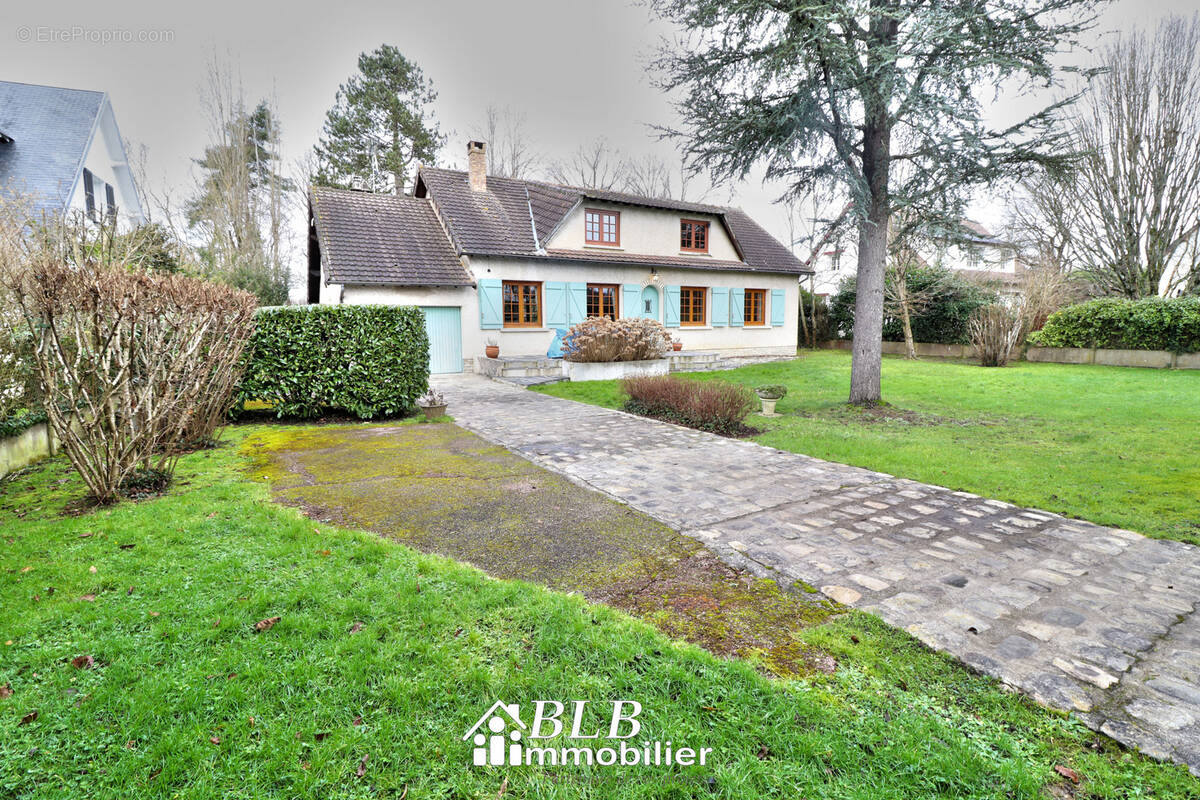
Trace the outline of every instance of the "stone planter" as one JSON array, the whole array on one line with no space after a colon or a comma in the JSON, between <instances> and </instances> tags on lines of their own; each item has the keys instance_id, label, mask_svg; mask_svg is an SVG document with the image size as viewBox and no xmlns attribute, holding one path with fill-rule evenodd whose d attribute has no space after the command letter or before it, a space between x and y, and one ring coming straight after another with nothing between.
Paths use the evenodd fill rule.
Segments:
<instances>
[{"instance_id":1,"label":"stone planter","mask_svg":"<svg viewBox=\"0 0 1200 800\"><path fill-rule=\"evenodd\" d=\"M608 380L643 376L666 375L669 371L669 358L648 360L615 362L580 362L564 361L565 372L570 381Z\"/></svg>"},{"instance_id":2,"label":"stone planter","mask_svg":"<svg viewBox=\"0 0 1200 800\"><path fill-rule=\"evenodd\" d=\"M759 397L762 404L762 415L768 417L773 417L778 415L775 412L775 408L778 398L771 398Z\"/></svg>"},{"instance_id":3,"label":"stone planter","mask_svg":"<svg viewBox=\"0 0 1200 800\"><path fill-rule=\"evenodd\" d=\"M426 420L431 420L445 416L445 412L447 407L445 404L437 406L421 406L423 412L424 412Z\"/></svg>"}]
</instances>

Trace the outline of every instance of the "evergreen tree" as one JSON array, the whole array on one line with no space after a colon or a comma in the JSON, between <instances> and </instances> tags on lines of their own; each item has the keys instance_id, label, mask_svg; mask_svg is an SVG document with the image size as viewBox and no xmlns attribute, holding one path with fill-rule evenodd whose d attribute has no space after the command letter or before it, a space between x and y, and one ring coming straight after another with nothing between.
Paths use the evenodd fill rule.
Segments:
<instances>
[{"instance_id":1,"label":"evergreen tree","mask_svg":"<svg viewBox=\"0 0 1200 800\"><path fill-rule=\"evenodd\" d=\"M1009 96L1056 84L1055 59L1094 24L1096 0L661 0L649 0L657 12L689 31L679 49L664 51L657 64L660 86L676 95L685 126L672 132L685 140L684 150L695 167L709 169L715 180L743 178L754 165L765 164L767 178L788 181L788 195L799 197L819 187L833 187L849 196L858 222L858 271L850 402L864 404L879 403L886 258L891 214L900 209L946 229L963 204L968 188L1017 174L1035 164L1061 170L1070 160L1052 125L1057 103L1006 128L995 129L984 123L983 88L1005 89Z\"/></svg>"},{"instance_id":2,"label":"evergreen tree","mask_svg":"<svg viewBox=\"0 0 1200 800\"><path fill-rule=\"evenodd\" d=\"M315 149L318 164L314 179L320 185L402 194L406 188L412 171L417 163L433 163L444 140L427 107L436 99L436 94L420 68L404 57L395 46L384 45L373 52L360 54L358 61L358 72L338 89L334 107L328 111L321 138Z\"/></svg>"}]
</instances>

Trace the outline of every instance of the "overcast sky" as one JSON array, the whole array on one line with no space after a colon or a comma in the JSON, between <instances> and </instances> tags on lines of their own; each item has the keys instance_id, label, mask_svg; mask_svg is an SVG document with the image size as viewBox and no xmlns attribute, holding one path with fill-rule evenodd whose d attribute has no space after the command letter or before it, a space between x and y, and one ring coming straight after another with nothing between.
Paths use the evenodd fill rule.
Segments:
<instances>
[{"instance_id":1,"label":"overcast sky","mask_svg":"<svg viewBox=\"0 0 1200 800\"><path fill-rule=\"evenodd\" d=\"M313 3L249 0L196 3L59 0L52 3L8 3L0 26L0 79L108 91L125 140L147 146L151 184L170 184L178 196L192 185L191 161L207 143L207 125L198 99L207 61L215 54L239 72L249 101L273 94L282 125L285 157L291 161L313 147L338 86L355 70L357 54L390 42L421 67L439 92L435 113L448 137L443 163L463 165L466 139L477 134L489 103L524 115L530 139L546 160L568 157L578 144L602 136L630 156L653 151L672 158L669 146L656 141L648 125L673 121L671 109L647 78L647 62L662 36L673 33L641 5L612 0L413 1L369 2L359 0ZM1096 36L1138 25L1150 26L1165 13L1195 11L1197 0L1117 0L1106 9ZM781 189L752 181L713 193L709 201L741 205L781 239L787 238L784 212L772 203ZM994 225L1000 212L983 198L974 214ZM1031 101L1000 98L1001 112L1014 115Z\"/></svg>"}]
</instances>

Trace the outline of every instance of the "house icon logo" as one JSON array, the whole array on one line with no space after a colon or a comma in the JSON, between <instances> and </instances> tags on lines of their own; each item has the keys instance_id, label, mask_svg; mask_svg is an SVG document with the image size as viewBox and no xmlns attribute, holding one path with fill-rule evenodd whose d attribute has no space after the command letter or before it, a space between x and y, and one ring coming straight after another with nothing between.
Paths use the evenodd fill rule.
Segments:
<instances>
[{"instance_id":1,"label":"house icon logo","mask_svg":"<svg viewBox=\"0 0 1200 800\"><path fill-rule=\"evenodd\" d=\"M522 764L522 731L526 730L526 725L520 718L519 704L506 704L501 701L496 701L461 738L465 741L470 739L474 742L473 754L473 765L478 766L491 765L495 766L504 765L518 766ZM515 725L510 732L510 725Z\"/></svg>"}]
</instances>

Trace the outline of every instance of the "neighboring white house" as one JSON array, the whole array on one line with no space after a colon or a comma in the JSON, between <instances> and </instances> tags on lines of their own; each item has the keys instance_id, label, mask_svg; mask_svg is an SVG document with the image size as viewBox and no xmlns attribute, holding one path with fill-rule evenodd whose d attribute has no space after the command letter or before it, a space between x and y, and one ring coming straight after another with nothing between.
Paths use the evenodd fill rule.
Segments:
<instances>
[{"instance_id":1,"label":"neighboring white house","mask_svg":"<svg viewBox=\"0 0 1200 800\"><path fill-rule=\"evenodd\" d=\"M1003 295L1019 295L1022 289L1025 269L1017 247L990 232L986 227L976 221L964 219L961 223L962 231L955 241L945 243L923 242L916 248L918 257L926 265L941 265L958 273L992 285ZM807 262L814 271L815 294L827 297L837 292L838 286L846 276L855 276L857 269L857 239L853 227L845 224L847 212L828 228L827 233L818 243Z\"/></svg>"},{"instance_id":2,"label":"neighboring white house","mask_svg":"<svg viewBox=\"0 0 1200 800\"><path fill-rule=\"evenodd\" d=\"M468 148L469 172L422 168L411 198L315 187L310 191L309 303L412 304L425 309L431 340L431 364L434 372L470 371L490 339L498 342L502 356L545 356L556 334L589 316L648 317L662 321L687 349L734 355L791 355L797 348L798 277L809 271L783 246L739 209L728 208L486 175L485 144L473 141Z\"/></svg>"},{"instance_id":3,"label":"neighboring white house","mask_svg":"<svg viewBox=\"0 0 1200 800\"><path fill-rule=\"evenodd\" d=\"M29 198L36 212L58 215L77 210L98 221L106 217L115 219L124 227L142 222L142 210L109 96L101 92L0 81L0 196Z\"/></svg>"}]
</instances>

